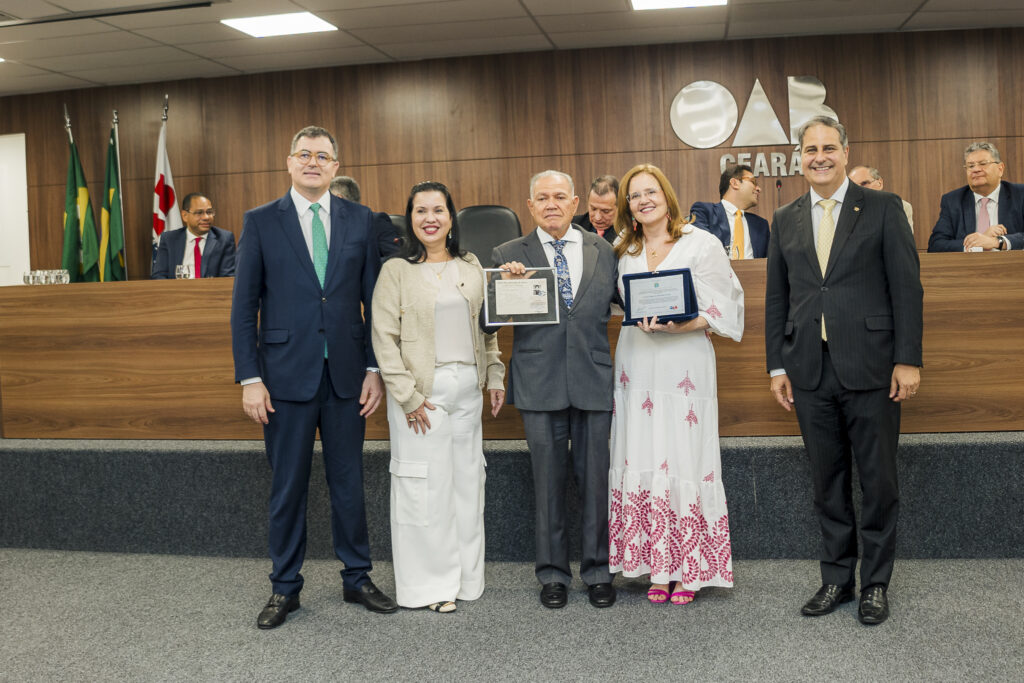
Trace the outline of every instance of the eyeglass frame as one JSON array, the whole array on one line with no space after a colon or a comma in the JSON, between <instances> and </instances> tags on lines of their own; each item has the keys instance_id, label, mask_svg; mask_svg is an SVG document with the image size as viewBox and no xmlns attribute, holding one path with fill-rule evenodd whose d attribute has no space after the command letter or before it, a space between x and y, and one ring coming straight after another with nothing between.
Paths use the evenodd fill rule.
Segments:
<instances>
[{"instance_id":1,"label":"eyeglass frame","mask_svg":"<svg viewBox=\"0 0 1024 683\"><path fill-rule=\"evenodd\" d=\"M320 152L314 153L309 150L299 150L288 155L303 164L307 164L312 160L316 160L316 165L322 167L334 162L338 161L338 159L325 152ZM303 155L309 155L309 158L305 160L301 159ZM320 154L327 158L322 161L320 159Z\"/></svg>"},{"instance_id":2,"label":"eyeglass frame","mask_svg":"<svg viewBox=\"0 0 1024 683\"><path fill-rule=\"evenodd\" d=\"M209 216L211 218L215 217L216 213L215 209L211 208L210 209L188 210L184 210L185 212L197 217Z\"/></svg>"}]
</instances>

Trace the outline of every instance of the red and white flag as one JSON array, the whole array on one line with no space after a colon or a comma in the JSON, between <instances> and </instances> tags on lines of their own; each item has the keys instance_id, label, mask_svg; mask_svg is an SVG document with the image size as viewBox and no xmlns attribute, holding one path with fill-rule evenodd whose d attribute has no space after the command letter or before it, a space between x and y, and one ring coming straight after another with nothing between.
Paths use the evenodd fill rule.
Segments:
<instances>
[{"instance_id":1,"label":"red and white flag","mask_svg":"<svg viewBox=\"0 0 1024 683\"><path fill-rule=\"evenodd\" d=\"M165 229L170 230L183 227L178 206L170 164L166 149L166 133L167 123L164 119L159 136L156 163L153 213L153 231L152 235L153 247L153 257L155 257L159 237Z\"/></svg>"}]
</instances>

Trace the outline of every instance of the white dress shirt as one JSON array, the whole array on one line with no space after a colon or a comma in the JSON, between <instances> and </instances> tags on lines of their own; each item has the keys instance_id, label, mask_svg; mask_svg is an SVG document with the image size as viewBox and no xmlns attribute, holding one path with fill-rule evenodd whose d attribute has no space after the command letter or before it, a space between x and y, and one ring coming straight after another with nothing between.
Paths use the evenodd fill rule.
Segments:
<instances>
[{"instance_id":1,"label":"white dress shirt","mask_svg":"<svg viewBox=\"0 0 1024 683\"><path fill-rule=\"evenodd\" d=\"M731 237L730 245L728 250L731 256L732 250L732 245L736 243L735 228L735 219L736 213L739 209L726 200L722 199L721 203L726 215ZM746 212L744 211L741 218L744 232L744 259L753 259L754 255L750 237L749 227L746 216Z\"/></svg>"},{"instance_id":2,"label":"white dress shirt","mask_svg":"<svg viewBox=\"0 0 1024 683\"><path fill-rule=\"evenodd\" d=\"M189 267L194 272L195 268L194 247L197 240L199 241L199 248L200 254L204 254L207 240L207 235L197 236L192 233L188 228L185 228L187 238L185 244L184 253L181 263ZM191 277L196 278L201 276L201 272L197 273L193 272Z\"/></svg>"},{"instance_id":3,"label":"white dress shirt","mask_svg":"<svg viewBox=\"0 0 1024 683\"><path fill-rule=\"evenodd\" d=\"M301 229L311 260L313 259L313 243L312 228L313 214L310 207L313 203L298 193L293 186L289 192L296 209ZM315 202L320 204L319 214L325 230L327 247L330 247L331 234L330 207L331 203L329 190Z\"/></svg>"},{"instance_id":4,"label":"white dress shirt","mask_svg":"<svg viewBox=\"0 0 1024 683\"><path fill-rule=\"evenodd\" d=\"M570 226L562 238L567 243L563 248L563 254L566 260L569 272L572 295L576 297L583 270L583 254L582 235L578 229ZM555 238L538 226L536 230L550 266L555 267L554 260L556 253L553 243Z\"/></svg>"}]
</instances>

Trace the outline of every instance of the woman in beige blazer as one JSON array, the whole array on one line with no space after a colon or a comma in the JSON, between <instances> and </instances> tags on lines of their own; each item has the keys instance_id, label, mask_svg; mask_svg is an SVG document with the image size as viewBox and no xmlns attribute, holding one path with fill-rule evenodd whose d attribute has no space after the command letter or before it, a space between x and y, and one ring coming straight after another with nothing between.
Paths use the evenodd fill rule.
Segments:
<instances>
[{"instance_id":1,"label":"woman in beige blazer","mask_svg":"<svg viewBox=\"0 0 1024 683\"><path fill-rule=\"evenodd\" d=\"M482 446L482 391L487 388L494 417L504 403L504 370L495 336L482 333L478 320L484 292L484 273L475 255L459 250L456 211L449 191L442 183L426 182L412 187L405 211L409 234L399 254L385 263L375 287L372 305L373 347L386 388L391 445L391 529L397 601L403 607L426 607L442 614L456 610L456 599L475 600L484 589L484 531L483 524L485 465Z\"/></svg>"}]
</instances>

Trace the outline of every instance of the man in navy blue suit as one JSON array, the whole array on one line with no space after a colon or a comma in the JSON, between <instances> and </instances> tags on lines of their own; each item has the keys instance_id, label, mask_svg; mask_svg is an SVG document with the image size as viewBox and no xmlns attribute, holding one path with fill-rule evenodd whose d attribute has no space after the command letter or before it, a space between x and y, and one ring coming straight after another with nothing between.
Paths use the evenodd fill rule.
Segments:
<instances>
[{"instance_id":1,"label":"man in navy blue suit","mask_svg":"<svg viewBox=\"0 0 1024 683\"><path fill-rule=\"evenodd\" d=\"M289 613L297 609L304 578L300 573L306 546L306 501L315 434L319 428L331 505L334 554L343 562L343 600L360 603L373 612L394 612L398 604L377 589L367 574L371 568L363 491L362 448L366 417L376 411L384 392L371 345L370 324L371 298L380 266L371 213L368 208L331 195L328 187L339 166L336 141L324 128L310 126L296 133L286 162L293 186L282 198L245 213L231 311L232 340L236 382L243 384L243 411L263 427L266 450L272 473L269 519L272 596L257 618L258 628L271 629L283 623Z\"/></svg>"},{"instance_id":2,"label":"man in navy blue suit","mask_svg":"<svg viewBox=\"0 0 1024 683\"><path fill-rule=\"evenodd\" d=\"M974 142L965 149L964 163L968 184L941 196L940 216L929 238L928 252L951 252L1024 249L1024 185L1002 181L1004 165L995 146L987 142Z\"/></svg>"},{"instance_id":3,"label":"man in navy blue suit","mask_svg":"<svg viewBox=\"0 0 1024 683\"><path fill-rule=\"evenodd\" d=\"M748 211L758 205L760 190L752 169L745 165L737 165L728 168L721 174L719 188L721 201L717 203L695 202L690 210L697 226L715 235L720 240L732 259L765 258L767 254L769 235L769 226L766 220Z\"/></svg>"},{"instance_id":4,"label":"man in navy blue suit","mask_svg":"<svg viewBox=\"0 0 1024 683\"><path fill-rule=\"evenodd\" d=\"M213 226L215 211L209 198L202 194L193 192L184 197L181 212L184 228L166 231L161 234L151 275L151 279L175 279L178 265L189 266L190 278L229 277L234 275L236 254L234 234L229 231Z\"/></svg>"}]
</instances>

